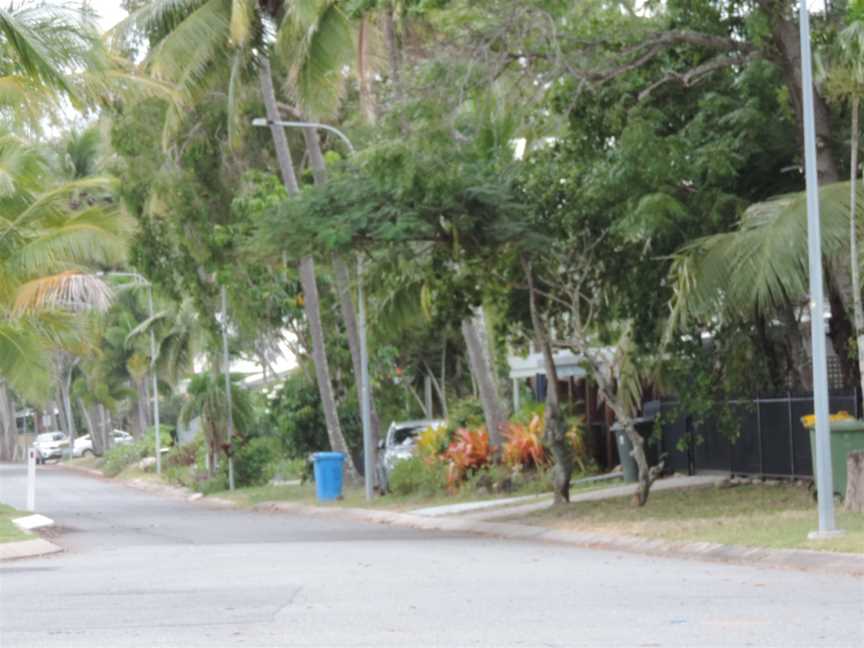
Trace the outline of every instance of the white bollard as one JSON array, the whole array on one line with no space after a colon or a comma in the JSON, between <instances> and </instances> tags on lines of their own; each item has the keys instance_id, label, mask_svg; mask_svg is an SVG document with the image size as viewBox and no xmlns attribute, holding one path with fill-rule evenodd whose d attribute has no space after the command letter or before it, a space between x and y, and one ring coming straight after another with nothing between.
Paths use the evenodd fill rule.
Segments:
<instances>
[{"instance_id":1,"label":"white bollard","mask_svg":"<svg viewBox=\"0 0 864 648\"><path fill-rule=\"evenodd\" d=\"M27 503L26 507L28 511L33 512L35 511L35 485L36 451L34 448L29 448L27 455Z\"/></svg>"}]
</instances>

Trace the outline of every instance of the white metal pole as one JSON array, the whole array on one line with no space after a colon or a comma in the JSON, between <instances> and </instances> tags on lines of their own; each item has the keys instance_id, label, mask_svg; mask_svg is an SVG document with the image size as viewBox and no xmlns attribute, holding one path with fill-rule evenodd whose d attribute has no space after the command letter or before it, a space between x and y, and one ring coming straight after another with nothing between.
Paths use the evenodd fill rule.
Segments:
<instances>
[{"instance_id":1,"label":"white metal pole","mask_svg":"<svg viewBox=\"0 0 864 648\"><path fill-rule=\"evenodd\" d=\"M805 168L807 195L810 300L811 341L812 347L816 453L819 530L808 535L812 540L836 535L833 499L833 481L831 461L824 313L824 305L818 179L816 164L816 147L813 102L812 71L812 57L810 45L809 13L806 2L800 2L800 31L803 107Z\"/></svg>"},{"instance_id":2,"label":"white metal pole","mask_svg":"<svg viewBox=\"0 0 864 648\"><path fill-rule=\"evenodd\" d=\"M374 474L371 421L370 393L366 323L366 314L365 297L363 287L363 266L362 257L358 256L357 266L358 270L358 333L360 350L361 380L361 415L363 432L365 497L369 501L373 500Z\"/></svg>"},{"instance_id":3,"label":"white metal pole","mask_svg":"<svg viewBox=\"0 0 864 648\"><path fill-rule=\"evenodd\" d=\"M227 300L226 289L222 285L221 293L222 327L223 349L223 370L225 382L227 413L227 434L228 456L228 468L229 490L233 491L235 489L232 439L233 441L233 418L231 384L229 358L228 331L227 306Z\"/></svg>"},{"instance_id":4,"label":"white metal pole","mask_svg":"<svg viewBox=\"0 0 864 648\"><path fill-rule=\"evenodd\" d=\"M35 512L35 486L36 450L33 448L29 448L27 455L27 488L26 509L31 512Z\"/></svg>"},{"instance_id":5,"label":"white metal pole","mask_svg":"<svg viewBox=\"0 0 864 648\"><path fill-rule=\"evenodd\" d=\"M155 447L156 471L157 475L161 474L161 432L159 406L158 383L156 368L156 351L155 334L153 328L154 306L153 307L152 284L148 283L147 287L148 307L150 321L149 335L151 362L151 370L153 397L153 407Z\"/></svg>"}]
</instances>

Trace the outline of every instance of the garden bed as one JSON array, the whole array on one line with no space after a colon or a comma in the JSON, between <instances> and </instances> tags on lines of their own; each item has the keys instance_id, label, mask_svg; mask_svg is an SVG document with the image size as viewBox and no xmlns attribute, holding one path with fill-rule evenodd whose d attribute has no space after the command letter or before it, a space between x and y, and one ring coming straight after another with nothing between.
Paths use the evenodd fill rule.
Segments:
<instances>
[{"instance_id":1,"label":"garden bed","mask_svg":"<svg viewBox=\"0 0 864 648\"><path fill-rule=\"evenodd\" d=\"M771 548L791 548L864 553L864 515L844 512L839 501L836 510L837 526L847 532L844 536L830 540L810 541L806 535L818 527L816 507L808 488L789 484L749 485L726 488L701 488L653 493L644 509L635 507L629 497L569 504L509 519L513 522L564 530L614 533L687 542L709 542Z\"/></svg>"}]
</instances>

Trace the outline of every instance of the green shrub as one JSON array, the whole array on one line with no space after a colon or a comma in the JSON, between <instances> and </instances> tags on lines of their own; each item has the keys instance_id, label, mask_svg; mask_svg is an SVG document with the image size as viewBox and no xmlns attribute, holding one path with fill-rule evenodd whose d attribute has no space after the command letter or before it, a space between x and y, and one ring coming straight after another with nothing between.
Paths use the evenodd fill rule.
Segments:
<instances>
[{"instance_id":1,"label":"green shrub","mask_svg":"<svg viewBox=\"0 0 864 648\"><path fill-rule=\"evenodd\" d=\"M166 468L179 467L186 467L195 465L198 453L198 448L195 442L185 445L172 448L170 452L165 457L163 463Z\"/></svg>"},{"instance_id":2,"label":"green shrub","mask_svg":"<svg viewBox=\"0 0 864 648\"><path fill-rule=\"evenodd\" d=\"M449 406L449 413L447 421L447 428L451 434L461 428L476 428L485 424L485 420L481 403L475 398L470 397L457 401Z\"/></svg>"},{"instance_id":3,"label":"green shrub","mask_svg":"<svg viewBox=\"0 0 864 648\"><path fill-rule=\"evenodd\" d=\"M236 486L254 486L263 485L269 482L273 475L273 470L276 462L279 458L279 440L272 437L257 437L252 439L237 450L234 459L235 482Z\"/></svg>"},{"instance_id":4,"label":"green shrub","mask_svg":"<svg viewBox=\"0 0 864 648\"><path fill-rule=\"evenodd\" d=\"M174 442L172 434L174 430L173 426L165 425L160 425L160 448L170 448L174 446ZM145 432L142 439L150 450L151 456L155 456L155 431L154 426L149 426Z\"/></svg>"},{"instance_id":5,"label":"green shrub","mask_svg":"<svg viewBox=\"0 0 864 648\"><path fill-rule=\"evenodd\" d=\"M282 457L275 460L270 466L271 478L286 480L302 478L306 464L306 459L295 459Z\"/></svg>"},{"instance_id":6,"label":"green shrub","mask_svg":"<svg viewBox=\"0 0 864 648\"><path fill-rule=\"evenodd\" d=\"M139 440L130 444L116 445L106 452L104 457L103 472L106 476L113 477L117 475L129 466L134 464L150 454L149 449L144 440Z\"/></svg>"},{"instance_id":7,"label":"green shrub","mask_svg":"<svg viewBox=\"0 0 864 648\"><path fill-rule=\"evenodd\" d=\"M194 466L192 465L171 465L165 467L163 471L164 478L170 483L192 489L197 489Z\"/></svg>"},{"instance_id":8,"label":"green shrub","mask_svg":"<svg viewBox=\"0 0 864 648\"><path fill-rule=\"evenodd\" d=\"M195 489L205 495L209 495L227 490L228 489L227 470L220 470L212 477L197 481L195 485Z\"/></svg>"},{"instance_id":9,"label":"green shrub","mask_svg":"<svg viewBox=\"0 0 864 648\"><path fill-rule=\"evenodd\" d=\"M397 495L413 495L432 496L446 492L447 482L446 465L441 462L427 462L417 456L397 462L389 476L389 485L392 492Z\"/></svg>"}]
</instances>

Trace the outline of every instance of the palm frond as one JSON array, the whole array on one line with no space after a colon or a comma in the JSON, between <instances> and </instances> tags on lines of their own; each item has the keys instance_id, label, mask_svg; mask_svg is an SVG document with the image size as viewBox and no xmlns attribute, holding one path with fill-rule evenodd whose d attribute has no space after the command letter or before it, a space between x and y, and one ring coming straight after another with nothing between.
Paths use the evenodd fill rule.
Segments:
<instances>
[{"instance_id":1,"label":"palm frond","mask_svg":"<svg viewBox=\"0 0 864 648\"><path fill-rule=\"evenodd\" d=\"M353 61L354 47L350 23L338 3L332 0L300 0L293 3L285 13L277 35L277 52L284 61L290 64L300 101L307 113L313 116L328 115L333 109L344 88L343 68Z\"/></svg>"},{"instance_id":2,"label":"palm frond","mask_svg":"<svg viewBox=\"0 0 864 648\"><path fill-rule=\"evenodd\" d=\"M71 312L93 311L106 312L113 300L113 293L110 287L100 278L94 275L80 272L63 272L56 274L31 280L23 284L19 289L15 300L14 311L18 316L44 310L55 310Z\"/></svg>"},{"instance_id":3,"label":"palm frond","mask_svg":"<svg viewBox=\"0 0 864 648\"><path fill-rule=\"evenodd\" d=\"M749 315L756 310L767 312L788 299L799 300L808 293L807 218L806 192L781 196L755 205L747 209L737 230L700 239L683 248L673 264L673 279L676 289L671 308L675 325L684 324L687 320L716 316L724 312ZM823 257L843 261L848 258L849 214L849 181L824 185L820 190L821 236ZM859 206L864 204L864 193L858 193Z\"/></svg>"}]
</instances>

